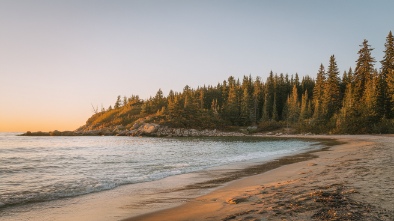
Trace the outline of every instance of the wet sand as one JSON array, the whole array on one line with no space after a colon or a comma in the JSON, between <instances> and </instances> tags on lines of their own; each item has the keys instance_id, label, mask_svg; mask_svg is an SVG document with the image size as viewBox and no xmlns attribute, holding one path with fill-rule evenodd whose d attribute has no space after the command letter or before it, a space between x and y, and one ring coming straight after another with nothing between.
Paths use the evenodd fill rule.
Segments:
<instances>
[{"instance_id":1,"label":"wet sand","mask_svg":"<svg viewBox=\"0 0 394 221\"><path fill-rule=\"evenodd\" d=\"M192 199L177 207L129 218L127 221L144 220L287 220L394 220L394 136L354 135L356 136L337 135L339 136L308 136L304 138L329 139L334 139L342 143L328 149L284 158L267 164L251 167L241 171L227 173L220 177L185 187L190 189L217 186L229 181L231 182L206 195ZM300 138L302 136L289 136Z\"/></svg>"}]
</instances>

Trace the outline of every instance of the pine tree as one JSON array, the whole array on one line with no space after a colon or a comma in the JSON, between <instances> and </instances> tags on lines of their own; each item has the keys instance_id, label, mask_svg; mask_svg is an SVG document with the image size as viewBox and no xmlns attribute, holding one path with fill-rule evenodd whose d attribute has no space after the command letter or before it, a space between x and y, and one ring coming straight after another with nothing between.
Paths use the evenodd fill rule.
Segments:
<instances>
[{"instance_id":1,"label":"pine tree","mask_svg":"<svg viewBox=\"0 0 394 221\"><path fill-rule=\"evenodd\" d=\"M321 118L322 114L322 104L324 92L324 87L326 79L326 75L325 70L323 64L321 64L318 72L317 75L315 86L313 89L313 95L314 111L313 118L317 120Z\"/></svg>"},{"instance_id":2,"label":"pine tree","mask_svg":"<svg viewBox=\"0 0 394 221\"><path fill-rule=\"evenodd\" d=\"M285 119L284 108L285 107L288 95L290 92L290 85L288 79L285 78L283 74L280 74L278 78L277 77L276 86L275 96L276 102L276 106L278 114L278 120L282 120Z\"/></svg>"},{"instance_id":3,"label":"pine tree","mask_svg":"<svg viewBox=\"0 0 394 221\"><path fill-rule=\"evenodd\" d=\"M353 83L354 81L354 74L352 68L350 67L347 73L347 83Z\"/></svg>"},{"instance_id":4,"label":"pine tree","mask_svg":"<svg viewBox=\"0 0 394 221\"><path fill-rule=\"evenodd\" d=\"M116 109L121 107L121 98L120 94L117 98L116 102L115 103L114 108Z\"/></svg>"},{"instance_id":5,"label":"pine tree","mask_svg":"<svg viewBox=\"0 0 394 221\"><path fill-rule=\"evenodd\" d=\"M302 96L301 104L300 117L300 121L302 121L308 119L310 117L310 113L309 104L310 103L308 97L308 91L306 90L304 94Z\"/></svg>"},{"instance_id":6,"label":"pine tree","mask_svg":"<svg viewBox=\"0 0 394 221\"><path fill-rule=\"evenodd\" d=\"M388 99L390 100L390 104L391 110L389 117L390 116L394 115L394 69L390 69L389 68L387 77L386 81L387 83ZM393 61L394 63L394 58Z\"/></svg>"},{"instance_id":7,"label":"pine tree","mask_svg":"<svg viewBox=\"0 0 394 221\"><path fill-rule=\"evenodd\" d=\"M229 120L232 124L233 125L239 125L240 113L239 95L238 91L237 84L234 79L230 77L229 80L229 89L228 96L226 104L224 108L224 118Z\"/></svg>"},{"instance_id":8,"label":"pine tree","mask_svg":"<svg viewBox=\"0 0 394 221\"><path fill-rule=\"evenodd\" d=\"M273 105L275 89L274 76L272 71L271 71L269 76L267 79L264 90L265 95L264 99L263 114L263 119L264 121L271 120L272 118Z\"/></svg>"},{"instance_id":9,"label":"pine tree","mask_svg":"<svg viewBox=\"0 0 394 221\"><path fill-rule=\"evenodd\" d=\"M201 109L205 109L205 96L204 89L200 89L199 92L199 108ZM205 86L204 87L205 89Z\"/></svg>"},{"instance_id":10,"label":"pine tree","mask_svg":"<svg viewBox=\"0 0 394 221\"><path fill-rule=\"evenodd\" d=\"M392 70L394 70L394 39L391 31L390 31L386 39L384 55L383 61L382 59L381 64L381 70L382 80L381 84L383 96L384 104L385 117L388 118L393 118L394 112L393 114L394 104L394 100L392 99L392 95L394 95L394 86L392 80L394 78L392 75Z\"/></svg>"},{"instance_id":11,"label":"pine tree","mask_svg":"<svg viewBox=\"0 0 394 221\"><path fill-rule=\"evenodd\" d=\"M169 98L168 107L168 119L174 127L182 127L184 126L182 122L184 121L184 107L183 109L184 102L178 94L174 94L174 95L170 100Z\"/></svg>"},{"instance_id":12,"label":"pine tree","mask_svg":"<svg viewBox=\"0 0 394 221\"><path fill-rule=\"evenodd\" d=\"M346 88L346 86L349 82L348 75L346 71L344 71L342 76L342 80L340 82L340 91L341 99L342 101Z\"/></svg>"},{"instance_id":13,"label":"pine tree","mask_svg":"<svg viewBox=\"0 0 394 221\"><path fill-rule=\"evenodd\" d=\"M367 81L370 79L374 71L374 65L375 59L372 57L371 52L373 49L369 45L367 40L364 40L362 45L360 45L361 48L358 53L359 57L357 61L354 76L354 81L355 85L354 89L354 93L356 101L361 101L363 97L366 86Z\"/></svg>"},{"instance_id":14,"label":"pine tree","mask_svg":"<svg viewBox=\"0 0 394 221\"><path fill-rule=\"evenodd\" d=\"M257 77L253 84L253 114L252 121L253 123L257 123L261 118L262 114L263 92L262 84L259 77Z\"/></svg>"},{"instance_id":15,"label":"pine tree","mask_svg":"<svg viewBox=\"0 0 394 221\"><path fill-rule=\"evenodd\" d=\"M275 93L274 98L273 104L272 119L275 121L279 121L279 117L277 109L277 101L276 97L277 97Z\"/></svg>"},{"instance_id":16,"label":"pine tree","mask_svg":"<svg viewBox=\"0 0 394 221\"><path fill-rule=\"evenodd\" d=\"M248 88L246 88L243 90L243 94L241 104L241 124L244 125L248 125L251 123L250 114L250 96Z\"/></svg>"},{"instance_id":17,"label":"pine tree","mask_svg":"<svg viewBox=\"0 0 394 221\"><path fill-rule=\"evenodd\" d=\"M341 133L356 133L358 129L356 123L357 115L355 107L354 95L353 90L353 86L351 82L350 81L347 85L342 103L342 107L340 110L339 117L337 118L336 125L337 131Z\"/></svg>"},{"instance_id":18,"label":"pine tree","mask_svg":"<svg viewBox=\"0 0 394 221\"><path fill-rule=\"evenodd\" d=\"M156 111L160 110L167 105L167 102L163 95L163 93L161 89L159 89L156 94L154 98L153 96L152 103L152 108Z\"/></svg>"},{"instance_id":19,"label":"pine tree","mask_svg":"<svg viewBox=\"0 0 394 221\"><path fill-rule=\"evenodd\" d=\"M270 120L269 113L268 95L267 93L264 93L264 101L263 105L262 116L261 120L264 121L268 121Z\"/></svg>"},{"instance_id":20,"label":"pine tree","mask_svg":"<svg viewBox=\"0 0 394 221\"><path fill-rule=\"evenodd\" d=\"M339 73L335 59L334 55L332 55L329 62L328 73L327 71L328 76L324 86L324 91L322 103L322 108L325 120L329 120L340 108L341 103L340 96L340 86Z\"/></svg>"},{"instance_id":21,"label":"pine tree","mask_svg":"<svg viewBox=\"0 0 394 221\"><path fill-rule=\"evenodd\" d=\"M387 77L386 80L380 71L379 73L376 69L373 76L375 90L376 102L376 112L379 120L381 120L385 117L388 118L390 113L391 112L387 112L387 105L389 105L388 95L387 90Z\"/></svg>"},{"instance_id":22,"label":"pine tree","mask_svg":"<svg viewBox=\"0 0 394 221\"><path fill-rule=\"evenodd\" d=\"M126 106L128 104L128 100L126 96L124 96L123 99L123 106Z\"/></svg>"},{"instance_id":23,"label":"pine tree","mask_svg":"<svg viewBox=\"0 0 394 221\"><path fill-rule=\"evenodd\" d=\"M366 88L364 93L363 102L362 101L363 105L364 106L360 107L362 115L359 120L364 124L362 128L362 132L366 132L369 133L374 132L372 126L379 122L381 117L379 113L378 100L378 96L379 94L377 84L378 86L379 77L377 73L375 73L366 83Z\"/></svg>"},{"instance_id":24,"label":"pine tree","mask_svg":"<svg viewBox=\"0 0 394 221\"><path fill-rule=\"evenodd\" d=\"M289 122L294 123L298 121L299 120L300 110L298 96L298 92L296 84L294 84L293 87L292 92L289 96L287 102L287 106L288 110L287 117Z\"/></svg>"}]
</instances>

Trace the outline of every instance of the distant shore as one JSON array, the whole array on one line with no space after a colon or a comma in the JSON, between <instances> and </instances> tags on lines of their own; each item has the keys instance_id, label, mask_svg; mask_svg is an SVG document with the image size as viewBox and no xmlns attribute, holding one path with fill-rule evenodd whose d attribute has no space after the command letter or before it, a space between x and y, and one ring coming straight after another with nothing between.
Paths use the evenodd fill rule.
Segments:
<instances>
[{"instance_id":1,"label":"distant shore","mask_svg":"<svg viewBox=\"0 0 394 221\"><path fill-rule=\"evenodd\" d=\"M229 136L244 136L246 133L238 132L225 132L215 129L205 129L201 130L186 128L173 128L153 123L144 123L140 124L136 124L133 128L127 128L120 125L108 128L97 129L93 130L88 130L86 129L82 130L78 129L74 131L58 131L58 130L47 132L38 131L36 132L27 131L26 133L20 134L20 136L136 136L159 137L206 137Z\"/></svg>"},{"instance_id":2,"label":"distant shore","mask_svg":"<svg viewBox=\"0 0 394 221\"><path fill-rule=\"evenodd\" d=\"M126 219L127 221L142 220L244 220L388 220L394 220L394 189L392 185L394 181L394 162L392 158L394 154L394 136L388 135L383 136L361 135L340 135L336 136L312 136L314 138L324 138L334 139L345 143L331 147L328 151L323 150L313 153L316 157L305 156L305 161L296 160L290 164L285 163L281 167L235 181L206 195L193 199L182 205L177 207ZM311 136L287 136L287 137L310 138ZM303 156L298 154L298 158Z\"/></svg>"}]
</instances>

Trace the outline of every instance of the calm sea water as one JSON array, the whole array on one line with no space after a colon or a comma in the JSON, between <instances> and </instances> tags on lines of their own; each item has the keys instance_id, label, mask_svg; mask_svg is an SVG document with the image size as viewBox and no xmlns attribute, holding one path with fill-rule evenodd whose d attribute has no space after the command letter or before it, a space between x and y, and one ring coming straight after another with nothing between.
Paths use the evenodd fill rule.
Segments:
<instances>
[{"instance_id":1,"label":"calm sea water","mask_svg":"<svg viewBox=\"0 0 394 221\"><path fill-rule=\"evenodd\" d=\"M24 137L18 136L14 133L0 133L0 208L15 205L52 200L111 189L121 185L152 181L174 175L196 171L218 166L253 160L267 160L305 150L311 147L312 142L293 140L278 140L255 138L146 138L124 137Z\"/></svg>"}]
</instances>

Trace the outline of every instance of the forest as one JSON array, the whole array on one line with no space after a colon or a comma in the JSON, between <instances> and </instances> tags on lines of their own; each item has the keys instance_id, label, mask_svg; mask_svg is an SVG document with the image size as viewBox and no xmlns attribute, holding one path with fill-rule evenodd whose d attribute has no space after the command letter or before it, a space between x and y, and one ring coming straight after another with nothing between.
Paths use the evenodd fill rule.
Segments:
<instances>
[{"instance_id":1,"label":"forest","mask_svg":"<svg viewBox=\"0 0 394 221\"><path fill-rule=\"evenodd\" d=\"M306 75L300 79L298 74L293 75L270 73L265 81L259 77L245 76L241 79L237 79L232 76L217 85L200 86L196 88L184 87L182 92L175 92L171 90L166 97L159 88L155 96L145 100L140 99L138 95L127 97L118 96L114 105L106 109L93 108L95 114L89 118L84 127L90 130L99 129L121 125L130 129L136 121L151 122L175 128L213 129L226 130L236 130L240 128L253 126L257 131L270 131L287 128L300 133L304 132L338 134L390 133L394 133L394 40L391 30L386 38L384 56L379 70L375 68L376 61L372 54L373 48L369 45L367 39L363 41L358 52L358 58L354 67L340 73L338 69L335 56L331 55L326 66L322 64L317 68L317 74L315 78Z\"/></svg>"}]
</instances>

